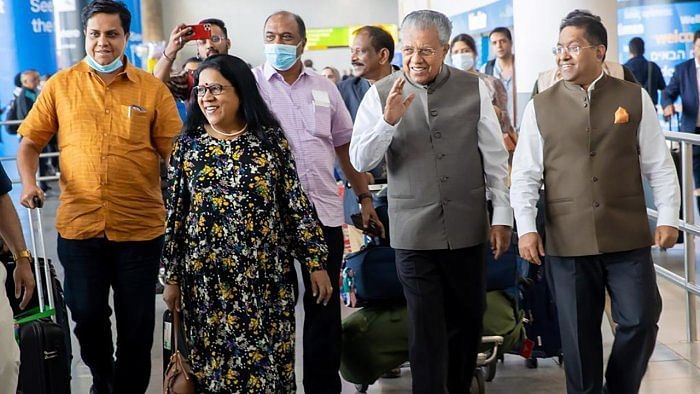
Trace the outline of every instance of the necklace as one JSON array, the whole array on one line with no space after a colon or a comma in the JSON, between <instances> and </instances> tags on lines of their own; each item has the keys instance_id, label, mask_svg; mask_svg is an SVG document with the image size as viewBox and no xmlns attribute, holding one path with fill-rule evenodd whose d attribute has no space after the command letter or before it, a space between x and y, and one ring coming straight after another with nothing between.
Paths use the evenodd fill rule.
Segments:
<instances>
[{"instance_id":1,"label":"necklace","mask_svg":"<svg viewBox=\"0 0 700 394\"><path fill-rule=\"evenodd\" d=\"M217 133L224 136L230 137L234 137L239 135L246 131L247 127L247 122L243 127L242 129L236 131L230 132L225 132L218 130L212 125L210 123L210 127Z\"/></svg>"}]
</instances>

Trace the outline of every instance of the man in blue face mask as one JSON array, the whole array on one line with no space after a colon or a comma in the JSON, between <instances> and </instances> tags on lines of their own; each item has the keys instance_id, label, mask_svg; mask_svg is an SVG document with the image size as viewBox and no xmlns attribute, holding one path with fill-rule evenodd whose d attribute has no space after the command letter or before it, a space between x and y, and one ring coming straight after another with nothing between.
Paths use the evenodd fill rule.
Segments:
<instances>
[{"instance_id":1,"label":"man in blue face mask","mask_svg":"<svg viewBox=\"0 0 700 394\"><path fill-rule=\"evenodd\" d=\"M151 377L151 348L155 323L155 288L165 227L165 211L161 194L158 161L170 155L173 138L180 132L181 124L174 100L166 86L152 75L131 65L123 54L129 37L131 15L123 2L118 1L94 0L86 5L82 13L87 58L57 73L47 82L33 107L19 129L22 138L17 160L23 186L21 204L35 209L34 198L44 199L44 193L36 184L36 173L40 152L55 135L60 142L61 200L56 213L57 246L60 262L64 269L65 300L75 324L74 332L80 344L80 356L91 372L93 383L90 393L145 393ZM115 353L110 317L113 307L116 317L117 344Z\"/></svg>"},{"instance_id":2,"label":"man in blue face mask","mask_svg":"<svg viewBox=\"0 0 700 394\"><path fill-rule=\"evenodd\" d=\"M365 226L372 220L381 232L381 224L373 207L371 195L368 191L367 178L352 167L349 160L349 145L353 126L351 117L336 86L326 78L303 66L300 60L306 41L306 30L303 20L297 15L282 10L270 16L265 22L264 35L266 62L253 70L262 96L279 120L293 152L300 180L318 215L329 251L329 257L325 263L333 288L333 295L326 307L314 301L308 272L302 268L302 277L307 290L304 296L305 319L304 328L304 360L303 383L305 393L340 393L341 385L339 375L341 332L340 307L338 288L340 269L344 247L344 238L341 226L344 222L343 205L333 173L334 162L338 161L358 197ZM296 277L289 278L296 283Z\"/></svg>"}]
</instances>

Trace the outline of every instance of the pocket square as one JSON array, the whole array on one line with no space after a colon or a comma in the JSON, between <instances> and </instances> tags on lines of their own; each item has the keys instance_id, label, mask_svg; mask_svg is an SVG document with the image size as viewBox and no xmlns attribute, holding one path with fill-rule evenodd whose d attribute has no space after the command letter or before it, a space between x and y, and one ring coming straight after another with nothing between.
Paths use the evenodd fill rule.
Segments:
<instances>
[{"instance_id":1,"label":"pocket square","mask_svg":"<svg viewBox=\"0 0 700 394\"><path fill-rule=\"evenodd\" d=\"M618 107L618 108L615 112L614 124L621 124L628 123L629 121L629 115L626 109L622 107Z\"/></svg>"}]
</instances>

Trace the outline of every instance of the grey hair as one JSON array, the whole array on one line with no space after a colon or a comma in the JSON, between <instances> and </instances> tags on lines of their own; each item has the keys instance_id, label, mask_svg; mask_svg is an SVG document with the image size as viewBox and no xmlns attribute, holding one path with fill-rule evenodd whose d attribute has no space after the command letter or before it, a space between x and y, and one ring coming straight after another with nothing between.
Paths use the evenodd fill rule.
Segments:
<instances>
[{"instance_id":1,"label":"grey hair","mask_svg":"<svg viewBox=\"0 0 700 394\"><path fill-rule=\"evenodd\" d=\"M444 45L449 45L449 40L451 36L452 28L452 24L447 16L439 12L431 10L420 10L409 13L403 20L401 26L401 31L411 30L413 29L424 30L433 28L437 30L439 37L440 43Z\"/></svg>"}]
</instances>

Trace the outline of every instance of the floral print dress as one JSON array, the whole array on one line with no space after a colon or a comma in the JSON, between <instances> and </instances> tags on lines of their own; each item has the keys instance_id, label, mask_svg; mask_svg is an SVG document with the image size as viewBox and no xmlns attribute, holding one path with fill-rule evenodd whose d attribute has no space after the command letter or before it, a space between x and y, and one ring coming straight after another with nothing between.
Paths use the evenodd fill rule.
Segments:
<instances>
[{"instance_id":1,"label":"floral print dress","mask_svg":"<svg viewBox=\"0 0 700 394\"><path fill-rule=\"evenodd\" d=\"M294 282L289 276L294 258L305 264L311 272L321 269L327 253L321 230L310 202L302 191L290 150L281 130L263 130L269 143L249 131L234 140L219 140L212 137L202 128L181 134L175 143L168 172L167 224L163 257L168 282L179 283L182 294L182 306L186 337L190 352L189 360L197 380L197 392L216 393L295 393L294 360L295 355Z\"/></svg>"}]
</instances>

